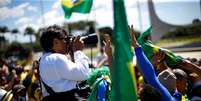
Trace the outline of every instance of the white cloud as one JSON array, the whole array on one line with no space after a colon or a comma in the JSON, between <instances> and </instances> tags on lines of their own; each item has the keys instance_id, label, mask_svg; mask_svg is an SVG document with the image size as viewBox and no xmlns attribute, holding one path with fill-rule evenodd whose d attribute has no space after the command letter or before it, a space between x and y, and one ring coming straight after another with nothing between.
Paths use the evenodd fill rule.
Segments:
<instances>
[{"instance_id":1,"label":"white cloud","mask_svg":"<svg viewBox=\"0 0 201 101\"><path fill-rule=\"evenodd\" d=\"M0 16L0 20L3 20L11 16L13 14L9 13L12 11L10 9L6 7L2 7L1 9L0 7L0 13L1 11Z\"/></svg>"},{"instance_id":2,"label":"white cloud","mask_svg":"<svg viewBox=\"0 0 201 101\"><path fill-rule=\"evenodd\" d=\"M33 6L29 5L27 8L27 10L35 12L37 12L37 8Z\"/></svg>"},{"instance_id":3,"label":"white cloud","mask_svg":"<svg viewBox=\"0 0 201 101\"><path fill-rule=\"evenodd\" d=\"M32 19L27 17L23 17L21 18L15 22L16 26L18 26L30 23Z\"/></svg>"},{"instance_id":4,"label":"white cloud","mask_svg":"<svg viewBox=\"0 0 201 101\"><path fill-rule=\"evenodd\" d=\"M60 2L61 1L56 1L53 5L50 11L47 12L41 17L37 20L37 24L40 25L46 24L44 25L46 26L55 24L59 24L59 25L63 23L64 21L64 16L59 14L61 12L58 12L62 9L60 5L61 5Z\"/></svg>"},{"instance_id":5,"label":"white cloud","mask_svg":"<svg viewBox=\"0 0 201 101\"><path fill-rule=\"evenodd\" d=\"M31 3L24 3L22 4L17 6L13 8L4 7L0 8L0 13L1 11L0 16L0 20L4 20L9 18L13 18L23 16L25 14L25 10L35 11L33 10L37 9L29 4Z\"/></svg>"},{"instance_id":6,"label":"white cloud","mask_svg":"<svg viewBox=\"0 0 201 101\"><path fill-rule=\"evenodd\" d=\"M58 1L54 3L52 7L52 10L57 10L61 8L61 4L60 1Z\"/></svg>"},{"instance_id":7,"label":"white cloud","mask_svg":"<svg viewBox=\"0 0 201 101\"><path fill-rule=\"evenodd\" d=\"M24 33L25 28L29 26L36 30L36 32L39 27L37 24L36 25L33 19L34 18L28 17L23 17L21 18L15 22L16 27L17 26L21 26L20 27L18 27L18 31L19 29L20 33Z\"/></svg>"},{"instance_id":8,"label":"white cloud","mask_svg":"<svg viewBox=\"0 0 201 101\"><path fill-rule=\"evenodd\" d=\"M105 10L112 9L112 0L97 0L93 2L92 10L105 9Z\"/></svg>"},{"instance_id":9,"label":"white cloud","mask_svg":"<svg viewBox=\"0 0 201 101\"><path fill-rule=\"evenodd\" d=\"M11 3L11 0L0 0L0 5L5 5Z\"/></svg>"}]
</instances>

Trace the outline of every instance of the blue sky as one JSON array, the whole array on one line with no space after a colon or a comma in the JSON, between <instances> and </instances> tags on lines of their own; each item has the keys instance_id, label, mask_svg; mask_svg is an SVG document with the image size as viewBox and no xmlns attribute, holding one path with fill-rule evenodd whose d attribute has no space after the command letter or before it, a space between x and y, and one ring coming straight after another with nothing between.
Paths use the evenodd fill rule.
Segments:
<instances>
[{"instance_id":1,"label":"blue sky","mask_svg":"<svg viewBox=\"0 0 201 101\"><path fill-rule=\"evenodd\" d=\"M29 42L29 36L23 36L24 30L27 26L30 26L37 30L40 27L56 24L60 25L64 22L73 22L81 20L93 20L97 22L97 27L109 26L113 26L112 0L94 0L93 6L91 12L88 14L80 14L74 13L70 19L64 19L64 15L59 0L0 0L0 26L8 26L9 29L17 28L21 32L17 35L6 34L6 38L11 41L16 40L20 42ZM180 25L186 24L190 24L195 17L201 19L200 3L198 2L201 0L153 0L155 3L155 8L158 15L160 19L168 23ZM150 26L149 15L147 5L147 0L125 0L126 7L128 20L129 24L133 24L137 30L144 30ZM142 27L140 27L139 15L137 7L137 1L139 1L140 8L141 14L141 21ZM43 8L43 13L42 10L42 6Z\"/></svg>"}]
</instances>

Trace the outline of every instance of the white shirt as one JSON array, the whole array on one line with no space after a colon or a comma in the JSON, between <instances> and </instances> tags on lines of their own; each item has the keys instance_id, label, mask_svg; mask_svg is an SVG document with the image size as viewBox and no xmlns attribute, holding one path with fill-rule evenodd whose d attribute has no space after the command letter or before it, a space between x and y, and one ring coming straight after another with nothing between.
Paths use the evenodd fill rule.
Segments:
<instances>
[{"instance_id":1,"label":"white shirt","mask_svg":"<svg viewBox=\"0 0 201 101\"><path fill-rule=\"evenodd\" d=\"M2 97L3 99L3 96L8 92L6 91L1 88L0 89L0 101L3 101Z\"/></svg>"},{"instance_id":2,"label":"white shirt","mask_svg":"<svg viewBox=\"0 0 201 101\"><path fill-rule=\"evenodd\" d=\"M56 92L63 92L68 91L75 88L78 81L82 81L87 79L88 75L90 72L90 70L88 62L89 60L87 56L81 51L76 51L74 54L75 63L68 59L66 55L61 54L57 53L45 53L41 58L40 62L40 66L39 71L40 69L40 74L41 78L45 84L46 84L50 87ZM45 89L43 84L41 82L42 86L42 90L43 96L45 96L49 95Z\"/></svg>"}]
</instances>

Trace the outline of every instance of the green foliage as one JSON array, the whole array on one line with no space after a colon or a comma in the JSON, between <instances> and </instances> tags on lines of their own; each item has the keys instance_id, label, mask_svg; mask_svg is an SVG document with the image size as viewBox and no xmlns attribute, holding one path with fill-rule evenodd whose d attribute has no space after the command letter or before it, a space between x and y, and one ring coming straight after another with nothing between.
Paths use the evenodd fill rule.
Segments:
<instances>
[{"instance_id":1,"label":"green foliage","mask_svg":"<svg viewBox=\"0 0 201 101\"><path fill-rule=\"evenodd\" d=\"M5 57L8 58L15 57L15 58L20 60L25 59L28 57L29 57L30 53L31 53L31 49L27 47L23 47L23 45L19 43L15 42L13 43L9 46L8 47L5 52Z\"/></svg>"},{"instance_id":2,"label":"green foliage","mask_svg":"<svg viewBox=\"0 0 201 101\"><path fill-rule=\"evenodd\" d=\"M156 45L162 47L167 47L180 46L193 43L200 42L201 42L201 37L193 36L189 36L191 37L181 37L174 39L163 39L157 42L158 43L153 43Z\"/></svg>"},{"instance_id":3,"label":"green foliage","mask_svg":"<svg viewBox=\"0 0 201 101\"><path fill-rule=\"evenodd\" d=\"M34 35L35 33L34 29L32 27L28 27L25 29L25 33L23 34L28 35Z\"/></svg>"},{"instance_id":4,"label":"green foliage","mask_svg":"<svg viewBox=\"0 0 201 101\"><path fill-rule=\"evenodd\" d=\"M68 23L64 23L63 26L65 29L69 29L70 34L72 30L86 30L86 27L90 26L94 26L95 22L93 21L77 21L79 22Z\"/></svg>"},{"instance_id":5,"label":"green foliage","mask_svg":"<svg viewBox=\"0 0 201 101\"><path fill-rule=\"evenodd\" d=\"M168 39L173 38L184 37L197 36L197 37L201 36L201 23L195 23L197 24L193 24L188 26L182 27L178 27L175 31L167 32L168 33L161 38L164 39L170 38Z\"/></svg>"},{"instance_id":6,"label":"green foliage","mask_svg":"<svg viewBox=\"0 0 201 101\"><path fill-rule=\"evenodd\" d=\"M29 35L30 36L30 40L32 44L33 42L32 41L32 37L31 36L36 34L34 29L33 28L29 26L29 27L26 28L24 34L25 35Z\"/></svg>"},{"instance_id":7,"label":"green foliage","mask_svg":"<svg viewBox=\"0 0 201 101\"><path fill-rule=\"evenodd\" d=\"M11 32L15 34L19 32L18 29L13 29Z\"/></svg>"},{"instance_id":8,"label":"green foliage","mask_svg":"<svg viewBox=\"0 0 201 101\"><path fill-rule=\"evenodd\" d=\"M9 30L7 26L0 26L0 33L4 33L9 32Z\"/></svg>"}]
</instances>

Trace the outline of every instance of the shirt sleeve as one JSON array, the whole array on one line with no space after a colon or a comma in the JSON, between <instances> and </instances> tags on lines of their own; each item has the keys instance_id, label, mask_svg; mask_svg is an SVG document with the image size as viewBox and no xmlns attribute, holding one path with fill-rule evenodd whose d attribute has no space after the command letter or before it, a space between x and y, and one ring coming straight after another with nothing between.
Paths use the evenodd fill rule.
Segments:
<instances>
[{"instance_id":1,"label":"shirt sleeve","mask_svg":"<svg viewBox=\"0 0 201 101\"><path fill-rule=\"evenodd\" d=\"M107 81L103 80L99 83L98 87L97 96L97 101L106 101L106 97L107 85Z\"/></svg>"},{"instance_id":2,"label":"shirt sleeve","mask_svg":"<svg viewBox=\"0 0 201 101\"><path fill-rule=\"evenodd\" d=\"M144 52L143 52L141 47L137 47L136 49L135 47L135 51L138 64L139 64L140 70L142 73L144 78L147 82L158 90L159 90L162 95L162 100L160 101L172 101L173 99L169 92L168 91L159 81L160 80L158 80L153 67L152 65L144 54Z\"/></svg>"},{"instance_id":3,"label":"shirt sleeve","mask_svg":"<svg viewBox=\"0 0 201 101\"><path fill-rule=\"evenodd\" d=\"M86 80L91 70L90 70L88 61L89 61L88 57L81 51L76 51L74 54L74 56L75 62L73 62L67 59L67 57L60 57L60 59L59 59L57 64L60 66L62 66L60 67L63 69L59 70L59 72L63 79L78 81L81 81Z\"/></svg>"}]
</instances>

